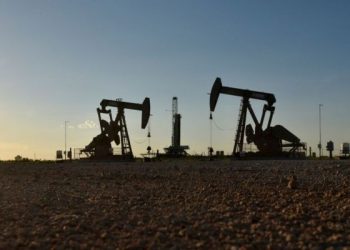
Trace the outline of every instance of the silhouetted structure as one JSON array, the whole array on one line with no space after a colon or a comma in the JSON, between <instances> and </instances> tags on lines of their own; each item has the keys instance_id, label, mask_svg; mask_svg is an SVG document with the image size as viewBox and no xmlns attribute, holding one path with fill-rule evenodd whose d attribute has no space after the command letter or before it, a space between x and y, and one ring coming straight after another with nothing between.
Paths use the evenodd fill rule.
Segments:
<instances>
[{"instance_id":1,"label":"silhouetted structure","mask_svg":"<svg viewBox=\"0 0 350 250\"><path fill-rule=\"evenodd\" d=\"M238 122L233 151L233 155L237 157L244 153L243 145L244 141L244 136L246 133L246 139L248 143L254 142L258 149L260 155L273 156L283 155L283 148L289 148L288 154L294 153L301 147L305 149L305 145L299 141L301 140L281 125L271 126L272 119L275 109L273 105L276 101L275 96L270 93L259 92L223 86L220 78L216 78L211 90L210 99L210 112L214 111L218 100L219 94L224 94L238 96L242 97ZM250 103L250 99L256 99L268 102L264 106L260 122L257 118ZM248 110L255 124L255 131L251 124L246 125L247 114ZM267 112L271 112L265 130L263 128L265 117ZM283 143L284 140L288 143Z\"/></svg>"},{"instance_id":2,"label":"silhouetted structure","mask_svg":"<svg viewBox=\"0 0 350 250\"><path fill-rule=\"evenodd\" d=\"M350 143L345 142L341 144L340 154L340 158L343 159L347 159L349 158L350 150Z\"/></svg>"},{"instance_id":3,"label":"silhouetted structure","mask_svg":"<svg viewBox=\"0 0 350 250\"><path fill-rule=\"evenodd\" d=\"M334 150L334 145L333 141L329 141L328 143L327 141L327 146L326 147L328 152L329 150L329 158L333 159L331 158L333 158L333 154L332 153Z\"/></svg>"},{"instance_id":4,"label":"silhouetted structure","mask_svg":"<svg viewBox=\"0 0 350 250\"><path fill-rule=\"evenodd\" d=\"M100 134L93 138L92 142L83 149L82 151L92 158L105 159L113 158L114 159L131 160L134 158L126 123L124 111L126 109L137 110L142 111L142 117L141 128L144 129L147 125L150 115L150 99L145 97L143 104L124 102L120 99L114 100L102 100L100 104L101 108L97 108L101 131ZM114 141L116 145L121 145L121 155L114 155L111 143ZM115 119L112 118L112 111L106 107L113 107L117 108L117 114ZM102 120L101 114L108 115L110 121Z\"/></svg>"},{"instance_id":5,"label":"silhouetted structure","mask_svg":"<svg viewBox=\"0 0 350 250\"><path fill-rule=\"evenodd\" d=\"M64 158L63 157L63 151L61 150L57 150L56 153L56 162L63 162Z\"/></svg>"},{"instance_id":6,"label":"silhouetted structure","mask_svg":"<svg viewBox=\"0 0 350 250\"><path fill-rule=\"evenodd\" d=\"M190 147L186 145L184 146L181 145L181 116L178 112L178 102L177 97L173 97L172 104L172 143L170 147L164 148L165 151L167 156L172 156L176 157L181 156L186 156L187 154L186 150L190 149L188 148Z\"/></svg>"}]
</instances>

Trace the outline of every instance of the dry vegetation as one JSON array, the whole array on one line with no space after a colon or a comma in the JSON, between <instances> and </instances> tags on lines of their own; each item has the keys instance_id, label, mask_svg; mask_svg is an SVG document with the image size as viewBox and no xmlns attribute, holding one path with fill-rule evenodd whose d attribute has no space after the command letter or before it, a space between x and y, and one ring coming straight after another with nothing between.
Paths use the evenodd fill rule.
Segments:
<instances>
[{"instance_id":1,"label":"dry vegetation","mask_svg":"<svg viewBox=\"0 0 350 250\"><path fill-rule=\"evenodd\" d=\"M52 248L56 249L79 248L128 249L192 249L196 248L209 249L259 249L263 248L280 249L325 249L330 247L341 249L350 246L350 198L349 193L350 161L196 161L163 161L152 163L85 163L51 164L30 163L0 164L0 249L23 248Z\"/></svg>"}]
</instances>

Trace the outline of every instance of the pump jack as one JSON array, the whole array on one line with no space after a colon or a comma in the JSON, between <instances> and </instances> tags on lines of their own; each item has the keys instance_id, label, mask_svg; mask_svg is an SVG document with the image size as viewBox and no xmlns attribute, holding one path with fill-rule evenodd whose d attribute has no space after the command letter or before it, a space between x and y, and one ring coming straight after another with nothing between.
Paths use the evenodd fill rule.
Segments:
<instances>
[{"instance_id":1,"label":"pump jack","mask_svg":"<svg viewBox=\"0 0 350 250\"><path fill-rule=\"evenodd\" d=\"M269 93L254 91L222 86L221 78L216 78L211 91L210 98L210 110L212 113L215 109L218 99L220 93L230 95L238 96L242 97L238 122L234 145L233 152L233 156L237 157L244 152L243 143L244 145L244 136L246 133L246 140L249 144L253 142L258 148L260 155L269 156L279 156L287 154L283 150L283 148L289 148L287 155L292 155L301 147L305 149L305 144L299 141L301 140L281 125L271 126L272 119L275 109L273 105L277 100L273 94ZM267 102L263 108L262 115L259 122L250 103L250 99L262 100ZM247 113L248 110L255 124L255 132L251 124L246 125ZM266 128L263 130L264 120L267 112L269 112L269 116Z\"/></svg>"},{"instance_id":2,"label":"pump jack","mask_svg":"<svg viewBox=\"0 0 350 250\"><path fill-rule=\"evenodd\" d=\"M144 129L147 125L150 115L150 99L145 97L143 104L124 102L120 99L114 100L109 100L103 99L100 104L101 108L97 108L101 131L100 134L93 138L92 142L83 149L82 151L92 158L102 159L115 158L118 156L113 155L113 150L111 144L114 141L116 145L121 145L121 155L118 157L124 160L131 160L134 158L132 150L124 113L125 109L137 110L142 111L141 129ZM106 107L113 107L117 108L117 114L115 119L112 118L112 111ZM109 116L109 122L101 118L101 114L105 114Z\"/></svg>"}]
</instances>

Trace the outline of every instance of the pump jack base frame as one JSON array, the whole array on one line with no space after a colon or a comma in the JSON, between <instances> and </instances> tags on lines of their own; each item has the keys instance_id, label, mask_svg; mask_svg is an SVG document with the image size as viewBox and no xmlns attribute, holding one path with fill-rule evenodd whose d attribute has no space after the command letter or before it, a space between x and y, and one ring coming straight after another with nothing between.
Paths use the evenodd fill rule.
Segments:
<instances>
[{"instance_id":1,"label":"pump jack base frame","mask_svg":"<svg viewBox=\"0 0 350 250\"><path fill-rule=\"evenodd\" d=\"M82 161L97 162L133 162L137 160L134 158L127 158L122 155L112 155L110 156L100 157L90 156L92 157L83 158L79 159Z\"/></svg>"},{"instance_id":2,"label":"pump jack base frame","mask_svg":"<svg viewBox=\"0 0 350 250\"><path fill-rule=\"evenodd\" d=\"M300 152L293 152L293 153L285 151L278 154L269 154L261 152L257 151L259 152L245 152L241 154L231 155L231 159L236 160L287 160L291 159L298 160L306 159L306 153L302 151Z\"/></svg>"}]
</instances>

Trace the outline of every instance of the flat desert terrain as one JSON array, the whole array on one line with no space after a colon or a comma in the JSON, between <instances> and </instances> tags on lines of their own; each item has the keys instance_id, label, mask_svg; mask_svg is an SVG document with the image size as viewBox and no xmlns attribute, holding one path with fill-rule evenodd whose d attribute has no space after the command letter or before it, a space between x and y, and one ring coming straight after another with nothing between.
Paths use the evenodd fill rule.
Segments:
<instances>
[{"instance_id":1,"label":"flat desert terrain","mask_svg":"<svg viewBox=\"0 0 350 250\"><path fill-rule=\"evenodd\" d=\"M67 163L0 163L0 249L140 249L350 249L350 161L311 160L307 161L288 160L284 161L234 161L164 160L160 162L108 163L77 162Z\"/></svg>"}]
</instances>

